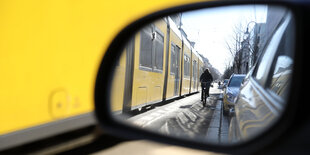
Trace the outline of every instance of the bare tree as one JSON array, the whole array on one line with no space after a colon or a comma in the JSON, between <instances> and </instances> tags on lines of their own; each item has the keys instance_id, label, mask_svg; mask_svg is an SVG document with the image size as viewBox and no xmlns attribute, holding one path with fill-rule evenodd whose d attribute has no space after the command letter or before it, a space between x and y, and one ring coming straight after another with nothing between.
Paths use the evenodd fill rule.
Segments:
<instances>
[{"instance_id":1,"label":"bare tree","mask_svg":"<svg viewBox=\"0 0 310 155\"><path fill-rule=\"evenodd\" d=\"M229 40L226 40L226 46L228 50L232 57L233 61L232 66L234 73L245 73L248 71L250 66L252 66L257 59L258 43L259 39L257 35L250 35L249 31L248 30L248 26L249 24L245 24L239 23L233 27L233 33ZM250 43L250 40L255 41L252 43ZM225 67L228 69L231 67ZM244 33L247 32L247 35ZM247 21L243 22L247 23Z\"/></svg>"},{"instance_id":2,"label":"bare tree","mask_svg":"<svg viewBox=\"0 0 310 155\"><path fill-rule=\"evenodd\" d=\"M243 26L240 22L239 24L235 25L233 29L233 34L230 40L229 41L225 40L227 48L231 55L233 60L233 65L232 63L233 71L236 73L240 73L241 64L242 62L241 58L242 58L240 50L242 49L243 43L242 45L244 33L243 29L244 30ZM230 67L226 67L226 69L230 69Z\"/></svg>"}]
</instances>

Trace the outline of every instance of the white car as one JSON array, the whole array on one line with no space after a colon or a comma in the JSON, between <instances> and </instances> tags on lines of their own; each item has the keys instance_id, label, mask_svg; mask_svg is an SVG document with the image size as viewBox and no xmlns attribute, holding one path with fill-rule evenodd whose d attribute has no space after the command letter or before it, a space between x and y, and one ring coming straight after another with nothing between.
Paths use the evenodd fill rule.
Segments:
<instances>
[{"instance_id":1,"label":"white car","mask_svg":"<svg viewBox=\"0 0 310 155\"><path fill-rule=\"evenodd\" d=\"M234 107L234 104L239 93L241 84L246 75L244 74L232 74L227 84L226 88L223 93L224 111L225 116L227 113L228 115L229 110Z\"/></svg>"}]
</instances>

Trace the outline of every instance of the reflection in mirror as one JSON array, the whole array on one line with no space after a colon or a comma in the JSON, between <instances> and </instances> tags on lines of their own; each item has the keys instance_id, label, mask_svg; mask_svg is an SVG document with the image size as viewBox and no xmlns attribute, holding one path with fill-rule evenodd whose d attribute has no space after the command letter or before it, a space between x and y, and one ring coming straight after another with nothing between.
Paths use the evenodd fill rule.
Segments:
<instances>
[{"instance_id":1,"label":"reflection in mirror","mask_svg":"<svg viewBox=\"0 0 310 155\"><path fill-rule=\"evenodd\" d=\"M239 143L253 138L270 127L281 115L285 108L292 74L294 49L294 24L292 16L289 10L283 7L262 5L244 5L240 6L231 6L212 8L180 13L161 18L143 27L129 40L116 66L111 89L111 112L115 119L135 127L170 136L189 139L205 143L224 144Z\"/></svg>"}]
</instances>

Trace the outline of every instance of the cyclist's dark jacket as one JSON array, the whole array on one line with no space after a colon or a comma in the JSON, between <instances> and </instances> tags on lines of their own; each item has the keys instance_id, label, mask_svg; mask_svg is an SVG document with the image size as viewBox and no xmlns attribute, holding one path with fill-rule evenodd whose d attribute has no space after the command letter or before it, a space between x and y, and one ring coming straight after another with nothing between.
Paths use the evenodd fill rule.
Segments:
<instances>
[{"instance_id":1,"label":"cyclist's dark jacket","mask_svg":"<svg viewBox=\"0 0 310 155\"><path fill-rule=\"evenodd\" d=\"M204 87L203 82L208 82L210 84L213 80L213 78L211 74L207 71L205 71L200 77L201 86L203 87L203 85Z\"/></svg>"}]
</instances>

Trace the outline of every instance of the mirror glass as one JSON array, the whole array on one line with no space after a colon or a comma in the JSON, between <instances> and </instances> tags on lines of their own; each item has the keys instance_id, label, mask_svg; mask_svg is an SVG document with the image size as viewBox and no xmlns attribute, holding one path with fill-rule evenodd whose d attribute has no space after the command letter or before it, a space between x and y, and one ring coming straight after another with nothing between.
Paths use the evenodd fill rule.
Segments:
<instances>
[{"instance_id":1,"label":"mirror glass","mask_svg":"<svg viewBox=\"0 0 310 155\"><path fill-rule=\"evenodd\" d=\"M114 67L114 76L111 82L110 99L111 114L117 120L132 126L160 134L207 143L224 144L240 143L254 138L272 126L280 117L285 108L290 86L293 65L295 33L293 16L289 9L280 6L260 5L241 5L210 8L178 13L155 20L151 23L146 24L129 39L120 58Z\"/></svg>"}]
</instances>

